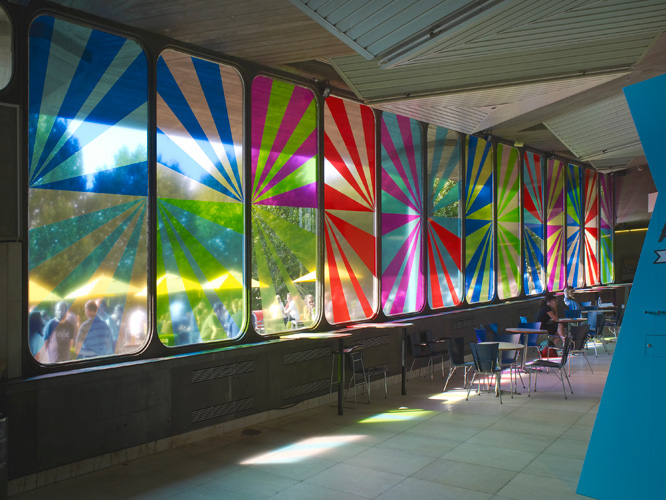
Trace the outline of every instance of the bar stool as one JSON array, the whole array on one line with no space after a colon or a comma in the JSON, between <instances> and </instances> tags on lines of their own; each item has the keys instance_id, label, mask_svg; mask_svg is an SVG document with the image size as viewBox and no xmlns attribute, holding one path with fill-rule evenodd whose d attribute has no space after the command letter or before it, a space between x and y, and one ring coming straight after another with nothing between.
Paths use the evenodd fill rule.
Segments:
<instances>
[{"instance_id":1,"label":"bar stool","mask_svg":"<svg viewBox=\"0 0 666 500\"><path fill-rule=\"evenodd\" d=\"M330 380L329 398L332 393L332 390L335 383L337 383L337 371L336 369L339 352L337 349L332 352L332 360ZM361 346L357 345L352 346L343 348L343 357L342 362L345 363L345 357L353 350L360 347ZM343 390L340 387L339 390ZM343 385L344 387L344 380Z\"/></svg>"}]
</instances>

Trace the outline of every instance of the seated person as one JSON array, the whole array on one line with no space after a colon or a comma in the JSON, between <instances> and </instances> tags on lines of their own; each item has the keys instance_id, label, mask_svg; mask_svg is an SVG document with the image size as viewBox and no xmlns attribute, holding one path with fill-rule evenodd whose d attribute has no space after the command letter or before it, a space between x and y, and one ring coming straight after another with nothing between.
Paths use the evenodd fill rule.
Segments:
<instances>
[{"instance_id":1,"label":"seated person","mask_svg":"<svg viewBox=\"0 0 666 500\"><path fill-rule=\"evenodd\" d=\"M557 300L555 296L549 293L547 293L541 302L541 306L536 317L536 321L541 323L541 328L547 330L550 335L558 335L564 340L564 325L551 321L558 319L557 308Z\"/></svg>"},{"instance_id":2,"label":"seated person","mask_svg":"<svg viewBox=\"0 0 666 500\"><path fill-rule=\"evenodd\" d=\"M580 310L581 308L580 304L575 300L574 295L575 292L573 287L567 286L564 290L564 304L571 310Z\"/></svg>"}]
</instances>

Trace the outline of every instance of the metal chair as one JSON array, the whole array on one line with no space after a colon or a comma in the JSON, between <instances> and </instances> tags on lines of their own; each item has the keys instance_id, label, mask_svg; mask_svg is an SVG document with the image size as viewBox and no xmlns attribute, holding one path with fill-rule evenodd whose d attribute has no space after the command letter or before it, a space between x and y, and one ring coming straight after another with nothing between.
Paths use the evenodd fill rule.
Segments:
<instances>
[{"instance_id":1,"label":"metal chair","mask_svg":"<svg viewBox=\"0 0 666 500\"><path fill-rule=\"evenodd\" d=\"M370 382L373 375L383 375L384 381L385 397L387 397L387 391L386 368L382 366L373 367L366 370L363 360L363 347L359 346L355 346L349 350L348 354L351 366L351 378L345 396L345 400L349 392L353 385L354 391L354 396L355 406L357 406L356 390L357 382L366 386L368 393L368 403L371 403L371 387Z\"/></svg>"},{"instance_id":2,"label":"metal chair","mask_svg":"<svg viewBox=\"0 0 666 500\"><path fill-rule=\"evenodd\" d=\"M606 313L595 311L590 311L588 314L588 326L589 324L588 341L592 340L595 353L595 357L598 356L597 347L597 340L600 340L605 351L610 355L610 353L607 348L605 340L602 334L605 322Z\"/></svg>"},{"instance_id":3,"label":"metal chair","mask_svg":"<svg viewBox=\"0 0 666 500\"><path fill-rule=\"evenodd\" d=\"M585 324L571 326L571 336L572 344L569 353L570 356L583 355L590 369L591 373L593 373L591 365L587 356L586 347L586 343L588 336L589 325ZM568 373L570 373L570 365L567 367L569 368Z\"/></svg>"},{"instance_id":4,"label":"metal chair","mask_svg":"<svg viewBox=\"0 0 666 500\"><path fill-rule=\"evenodd\" d=\"M484 344L470 343L475 367L475 371L469 385L466 399L467 401L475 378L479 375L485 375L489 377L495 377L496 382L495 387L500 399L500 404L502 404L501 387L501 375L502 371L498 361L499 343L490 343ZM481 387L481 379L479 381L477 393L480 393Z\"/></svg>"},{"instance_id":5,"label":"metal chair","mask_svg":"<svg viewBox=\"0 0 666 500\"><path fill-rule=\"evenodd\" d=\"M449 354L450 364L449 371L443 391L445 392L447 388L450 379L457 368L463 368L464 372L464 388L467 388L467 377L468 371L474 367L474 361L465 362L464 357L464 337L457 337L455 338L446 338L446 343Z\"/></svg>"},{"instance_id":6,"label":"metal chair","mask_svg":"<svg viewBox=\"0 0 666 500\"><path fill-rule=\"evenodd\" d=\"M422 359L420 360L426 359L427 361L426 368L431 366L431 379L434 379L434 359L440 358L442 363L442 378L444 377L443 364L443 352L434 352L427 342L422 342L420 333L409 334L410 343L413 356L413 361L410 367L410 372L412 371L413 367L417 360Z\"/></svg>"},{"instance_id":7,"label":"metal chair","mask_svg":"<svg viewBox=\"0 0 666 500\"><path fill-rule=\"evenodd\" d=\"M500 360L501 367L503 370L509 368L509 373L511 385L511 393L513 398L513 382L515 378L514 373L517 373L520 378L523 385L522 377L518 371L518 357L521 351L519 350L506 350L501 352ZM522 334L518 333L512 333L510 334L497 334L494 339L498 342L505 342L519 344L521 343Z\"/></svg>"},{"instance_id":8,"label":"metal chair","mask_svg":"<svg viewBox=\"0 0 666 500\"><path fill-rule=\"evenodd\" d=\"M622 306L617 312L614 318L606 318L605 326L614 336L616 340L620 331L625 309L623 304Z\"/></svg>"},{"instance_id":9,"label":"metal chair","mask_svg":"<svg viewBox=\"0 0 666 500\"><path fill-rule=\"evenodd\" d=\"M479 343L488 341L492 341L494 335L490 336L489 337L485 328L475 328L475 332L477 341Z\"/></svg>"},{"instance_id":10,"label":"metal chair","mask_svg":"<svg viewBox=\"0 0 666 500\"><path fill-rule=\"evenodd\" d=\"M535 361L525 368L529 375L529 383L528 396L531 396L531 375L533 371L535 374L535 391L536 393L537 377L540 368L553 369L554 374L557 369L557 374L562 383L565 399L567 399L566 390L564 384L564 379L566 379L572 394L573 392L568 376L567 371L564 369L567 363L568 356L571 345L571 337L565 337L564 343L562 351L562 355L559 361L552 361L541 359Z\"/></svg>"}]
</instances>

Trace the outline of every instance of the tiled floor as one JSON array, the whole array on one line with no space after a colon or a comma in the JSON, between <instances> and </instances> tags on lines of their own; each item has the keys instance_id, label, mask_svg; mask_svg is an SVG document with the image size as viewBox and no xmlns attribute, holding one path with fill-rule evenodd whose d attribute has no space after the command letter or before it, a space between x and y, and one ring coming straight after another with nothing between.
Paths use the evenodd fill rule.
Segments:
<instances>
[{"instance_id":1,"label":"tiled floor","mask_svg":"<svg viewBox=\"0 0 666 500\"><path fill-rule=\"evenodd\" d=\"M595 374L591 374L583 358L571 359L571 381L575 394L565 401L559 380L553 373L539 376L538 392L528 398L526 391L512 399L507 394L502 405L490 392L472 396L466 403L463 390L442 391L441 379L415 378L408 382L408 396L400 396L399 385L390 386L388 400L377 391L371 404L347 402L344 417L337 416L335 406L325 406L134 461L15 496L15 500L54 499L164 499L329 500L535 499L587 498L574 494L612 357L600 351L598 358L590 357ZM453 380L453 387L462 385L462 376Z\"/></svg>"}]
</instances>

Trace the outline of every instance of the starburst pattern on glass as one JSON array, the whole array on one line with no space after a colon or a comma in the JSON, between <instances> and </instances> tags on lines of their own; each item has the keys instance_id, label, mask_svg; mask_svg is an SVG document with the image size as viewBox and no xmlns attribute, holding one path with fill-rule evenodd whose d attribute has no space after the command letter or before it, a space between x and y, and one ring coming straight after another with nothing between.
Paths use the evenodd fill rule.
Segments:
<instances>
[{"instance_id":1,"label":"starburst pattern on glass","mask_svg":"<svg viewBox=\"0 0 666 500\"><path fill-rule=\"evenodd\" d=\"M381 123L381 144L382 166L381 188L382 204L382 305L384 313L388 315L397 315L421 310L424 304L424 275L422 269L422 245L421 240L423 203L422 182L421 126L419 122L389 113L383 113Z\"/></svg>"},{"instance_id":2,"label":"starburst pattern on glass","mask_svg":"<svg viewBox=\"0 0 666 500\"><path fill-rule=\"evenodd\" d=\"M317 135L316 104L313 93L308 89L259 75L252 82L252 162L251 166L252 240L252 310L261 312L266 333L273 333L303 326L308 314L309 294L316 298L318 249L317 244ZM282 313L282 307L292 307L291 312ZM286 304L287 293L294 303Z\"/></svg>"},{"instance_id":3,"label":"starburst pattern on glass","mask_svg":"<svg viewBox=\"0 0 666 500\"><path fill-rule=\"evenodd\" d=\"M594 170L585 169L585 211L584 226L585 248L585 285L599 285L599 265L597 249L598 245L599 226L598 179L598 175Z\"/></svg>"},{"instance_id":4,"label":"starburst pattern on glass","mask_svg":"<svg viewBox=\"0 0 666 500\"><path fill-rule=\"evenodd\" d=\"M505 299L518 296L520 289L521 246L520 231L520 157L518 149L499 143L496 147L497 167L497 230L498 274L498 298Z\"/></svg>"},{"instance_id":5,"label":"starburst pattern on glass","mask_svg":"<svg viewBox=\"0 0 666 500\"><path fill-rule=\"evenodd\" d=\"M601 282L605 284L614 282L613 240L614 214L614 191L613 186L614 180L612 175L600 174L600 266Z\"/></svg>"},{"instance_id":6,"label":"starburst pattern on glass","mask_svg":"<svg viewBox=\"0 0 666 500\"><path fill-rule=\"evenodd\" d=\"M526 151L523 156L523 241L524 249L523 272L523 285L526 295L544 293L544 268L543 264L544 224L543 216L544 212L543 184L542 175L542 157L532 152Z\"/></svg>"},{"instance_id":7,"label":"starburst pattern on glass","mask_svg":"<svg viewBox=\"0 0 666 500\"><path fill-rule=\"evenodd\" d=\"M327 320L331 323L339 323L370 318L376 313L377 301L375 220L375 120L372 108L329 96L325 101L324 114L325 193L325 219L326 283L324 305Z\"/></svg>"},{"instance_id":8,"label":"starburst pattern on glass","mask_svg":"<svg viewBox=\"0 0 666 500\"><path fill-rule=\"evenodd\" d=\"M546 270L548 290L553 291L563 290L566 280L564 253L564 234L565 211L564 185L565 181L565 165L562 161L550 158L547 163L546 179Z\"/></svg>"},{"instance_id":9,"label":"starburst pattern on glass","mask_svg":"<svg viewBox=\"0 0 666 500\"><path fill-rule=\"evenodd\" d=\"M469 303L474 303L490 301L494 298L494 283L493 214L493 167L491 154L492 146L490 142L474 137L468 137L467 141L465 197L466 201L465 226L466 254L465 284L466 298Z\"/></svg>"},{"instance_id":10,"label":"starburst pattern on glass","mask_svg":"<svg viewBox=\"0 0 666 500\"><path fill-rule=\"evenodd\" d=\"M148 188L147 149L147 60L138 44L124 38L42 15L30 27L29 54L28 164L29 288L29 339L31 351L38 360L45 363L137 352L147 340L146 316L146 294L147 244L146 212Z\"/></svg>"},{"instance_id":11,"label":"starburst pattern on glass","mask_svg":"<svg viewBox=\"0 0 666 500\"><path fill-rule=\"evenodd\" d=\"M243 233L242 146L242 82L237 72L232 68L169 50L159 57L157 65L157 232L156 240L157 274L157 326L160 339L167 346L222 340L239 336L245 315L243 296Z\"/></svg>"},{"instance_id":12,"label":"starburst pattern on glass","mask_svg":"<svg viewBox=\"0 0 666 500\"><path fill-rule=\"evenodd\" d=\"M582 246L583 242L582 233L582 226L584 214L583 186L584 178L584 174L583 169L575 165L569 164L567 169L568 173L567 178L566 201L566 223L567 237L566 241L567 279L567 284L576 287L582 287L584 283L582 255Z\"/></svg>"},{"instance_id":13,"label":"starburst pattern on glass","mask_svg":"<svg viewBox=\"0 0 666 500\"><path fill-rule=\"evenodd\" d=\"M461 242L462 227L460 197L461 139L457 132L442 127L432 126L428 127L427 142L428 225L428 297L430 308L435 309L458 305L462 299Z\"/></svg>"}]
</instances>

